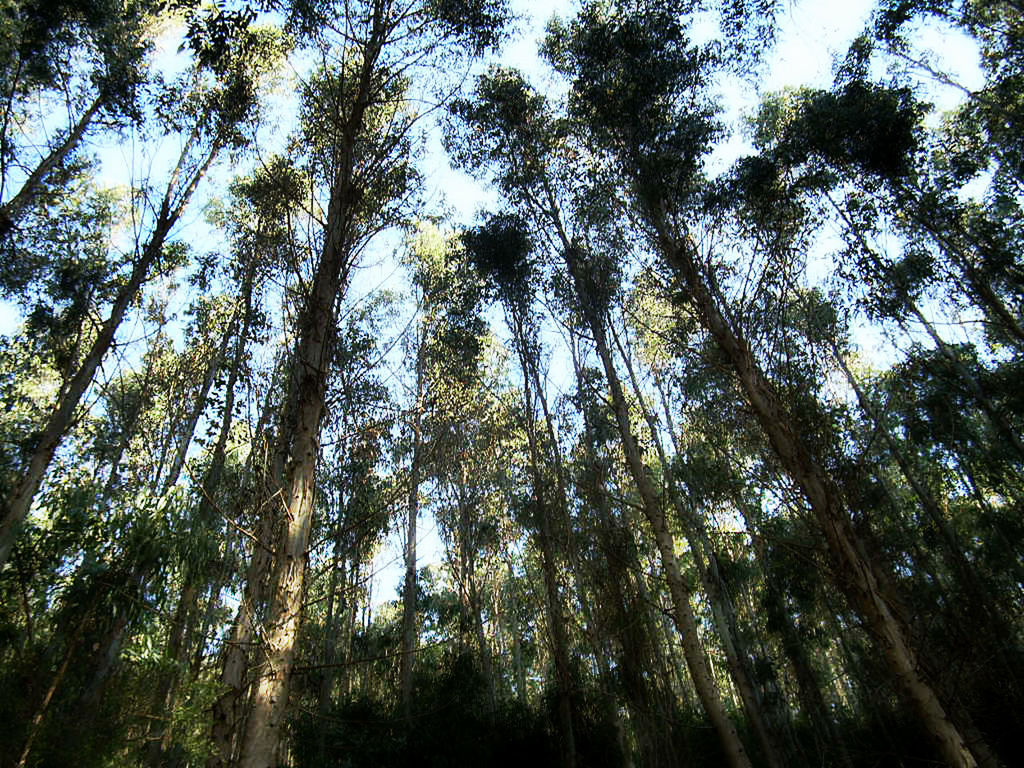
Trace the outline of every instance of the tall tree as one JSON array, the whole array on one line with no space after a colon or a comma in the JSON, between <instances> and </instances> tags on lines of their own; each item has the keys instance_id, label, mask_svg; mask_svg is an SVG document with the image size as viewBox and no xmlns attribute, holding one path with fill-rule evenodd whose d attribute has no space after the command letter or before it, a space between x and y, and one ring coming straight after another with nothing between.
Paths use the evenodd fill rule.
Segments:
<instances>
[{"instance_id":1,"label":"tall tree","mask_svg":"<svg viewBox=\"0 0 1024 768\"><path fill-rule=\"evenodd\" d=\"M155 267L168 255L168 237L184 212L194 192L222 148L243 142L238 126L255 107L255 79L275 45L273 38L253 33L244 26L250 18L244 16L234 20L237 30L218 28L212 20L210 38L197 37L199 46L216 44L222 48L217 59L207 60L184 77L182 84L164 94L169 108L171 99L183 99L189 108L184 115L167 115L172 130L179 127L188 138L168 178L161 198L154 206L150 233L126 265L129 269L112 298L109 312L88 349L84 350L28 456L20 479L6 496L0 528L0 567L7 561L21 522L25 519L56 450L69 429L82 400L109 349L126 314ZM218 78L218 85L211 87L208 80ZM224 24L221 15L212 17Z\"/></svg>"},{"instance_id":2,"label":"tall tree","mask_svg":"<svg viewBox=\"0 0 1024 768\"><path fill-rule=\"evenodd\" d=\"M312 149L309 159L311 177L326 190L321 238L313 275L300 305L282 434L278 436L279 450L287 465L281 483L282 521L280 536L273 542L274 557L263 672L256 685L241 747L240 765L249 768L274 764L288 699L289 674L294 661L305 579L306 556L315 498L315 473L336 320L336 305L355 260L370 238L393 225L416 181L409 163L409 131L416 118L406 103L407 82L401 72L446 45L463 45L480 52L495 39L504 12L500 4L399 4L386 0L374 0L337 9L351 31L335 41L328 33L326 22L332 7L293 6L289 23L301 34L308 34L325 63L306 86L302 119L305 144Z\"/></svg>"},{"instance_id":3,"label":"tall tree","mask_svg":"<svg viewBox=\"0 0 1024 768\"><path fill-rule=\"evenodd\" d=\"M559 147L559 127L547 112L544 98L532 92L517 73L499 71L479 81L477 105L456 105L471 127L462 157L486 159L497 165L500 182L514 202L522 204L553 244L553 251L563 263L569 303L591 335L608 384L624 455L642 501L642 509L653 531L673 602L673 616L679 630L691 676L705 711L712 721L731 765L743 767L751 765L737 730L725 710L718 686L708 666L706 652L699 640L689 592L680 572L673 537L635 436L628 404L612 359L607 333L607 312L618 281L614 247L606 211L599 203L587 208L583 202L571 213L578 216L580 231L569 233L555 189L555 180L551 167ZM599 252L590 243L600 243L607 251Z\"/></svg>"},{"instance_id":4,"label":"tall tree","mask_svg":"<svg viewBox=\"0 0 1024 768\"><path fill-rule=\"evenodd\" d=\"M841 488L825 469L813 445L793 427L796 423L721 302L722 291L712 270L697 249L690 225L700 181L699 163L717 129L702 89L707 73L707 55L691 45L671 12L651 13L643 19L610 15L599 9L588 9L573 26L555 30L548 47L555 62L574 77L573 108L590 126L597 144L607 150L629 180L634 203L646 222L654 246L686 290L687 302L728 360L747 399L781 463L800 488L826 540L838 584L871 629L896 682L946 761L953 765L971 766L993 761L985 744L965 736L964 724L954 724L950 705L921 674L909 629L903 619L885 566L869 553L852 526Z\"/></svg>"}]
</instances>

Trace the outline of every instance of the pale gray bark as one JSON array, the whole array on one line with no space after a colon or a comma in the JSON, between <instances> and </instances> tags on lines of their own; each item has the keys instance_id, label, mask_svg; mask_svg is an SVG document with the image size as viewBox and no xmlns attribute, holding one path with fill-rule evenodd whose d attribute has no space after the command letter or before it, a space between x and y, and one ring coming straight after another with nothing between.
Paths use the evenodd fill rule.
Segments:
<instances>
[{"instance_id":1,"label":"pale gray bark","mask_svg":"<svg viewBox=\"0 0 1024 768\"><path fill-rule=\"evenodd\" d=\"M27 516L47 470L61 442L72 426L76 412L103 359L113 344L116 333L129 308L150 274L151 269L161 254L170 231L182 214L196 188L217 155L220 146L215 141L202 160L180 184L180 178L193 142L188 142L168 183L149 241L136 261L126 282L117 293L107 319L101 326L88 352L48 417L25 471L5 500L0 529L0 569L6 563L21 524Z\"/></svg>"},{"instance_id":2,"label":"pale gray bark","mask_svg":"<svg viewBox=\"0 0 1024 768\"><path fill-rule=\"evenodd\" d=\"M867 623L900 691L912 705L923 727L931 735L944 759L957 768L973 768L979 764L962 732L950 719L934 688L923 678L918 661L908 642L908 630L897 613L887 588L887 578L880 564L869 558L854 532L838 488L813 457L789 422L785 410L746 343L729 324L713 298L717 292L700 270L692 245L684 239L681 243L673 237L664 211L648 210L648 217L655 231L658 247L687 290L690 303L702 323L730 362L740 387L784 468L803 493L818 522L833 561L838 585Z\"/></svg>"}]
</instances>

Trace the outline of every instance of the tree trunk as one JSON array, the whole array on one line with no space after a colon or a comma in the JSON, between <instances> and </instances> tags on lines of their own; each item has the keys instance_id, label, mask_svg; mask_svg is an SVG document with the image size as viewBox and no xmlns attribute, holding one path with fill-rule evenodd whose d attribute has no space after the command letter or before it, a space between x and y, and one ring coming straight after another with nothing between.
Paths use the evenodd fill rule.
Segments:
<instances>
[{"instance_id":1,"label":"tree trunk","mask_svg":"<svg viewBox=\"0 0 1024 768\"><path fill-rule=\"evenodd\" d=\"M179 435L179 443L163 485L164 494L174 486L184 468L189 448L193 440L196 428L203 413L206 409L208 398L218 371L224 361L228 345L232 338L242 338L236 336L237 326L237 312L232 317L224 331L216 353L209 357L204 377L199 391L192 400L192 407L184 426Z\"/></svg>"},{"instance_id":2,"label":"tree trunk","mask_svg":"<svg viewBox=\"0 0 1024 768\"><path fill-rule=\"evenodd\" d=\"M959 573L961 580L971 595L971 608L976 611L980 609L989 621L999 620L999 612L992 607L989 593L982 585L972 564L968 561L953 529L924 480L913 469L908 458L880 417L877 410L857 381L838 348L833 342L832 349L834 358L854 392L863 412L875 425L876 433L880 434L890 453L913 492L926 516L936 528L945 546L946 558L954 572Z\"/></svg>"},{"instance_id":3,"label":"tree trunk","mask_svg":"<svg viewBox=\"0 0 1024 768\"><path fill-rule=\"evenodd\" d=\"M322 720L326 718L328 709L332 701L335 675L334 673L337 654L338 617L345 608L345 599L340 600L340 605L337 609L335 604L339 593L338 583L340 570L341 593L343 594L346 584L345 567L346 561L341 552L341 520L340 514L335 534L335 544L328 587L328 599L325 618L323 660L324 667L321 673L321 678L317 701L317 715ZM317 746L318 764L326 765L326 728L320 728L317 735Z\"/></svg>"},{"instance_id":4,"label":"tree trunk","mask_svg":"<svg viewBox=\"0 0 1024 768\"><path fill-rule=\"evenodd\" d=\"M271 768L280 742L280 731L287 703L290 671L294 661L295 645L301 612L306 562L306 551L312 519L315 489L315 473L329 362L335 299L340 288L344 253L328 248L321 261L300 331L293 375L297 381L292 435L281 435L281 446L288 445L289 459L282 502L285 506L282 533L277 539L273 560L272 590L263 651L264 661L255 689L253 702L241 748L240 765L244 768Z\"/></svg>"},{"instance_id":5,"label":"tree trunk","mask_svg":"<svg viewBox=\"0 0 1024 768\"><path fill-rule=\"evenodd\" d=\"M801 490L816 518L830 553L838 585L864 619L888 665L898 689L912 704L921 724L932 737L945 760L958 768L974 768L978 763L959 729L949 718L935 691L923 678L916 658L908 643L908 632L897 613L891 598L885 594L887 580L880 565L869 558L858 541L850 520L840 500L839 490L818 464L790 425L784 408L762 372L747 344L734 331L721 313L699 268L691 245L673 240L663 216L655 214L652 218L661 251L686 288L689 300L704 327L708 330L732 366L741 388L782 465Z\"/></svg>"},{"instance_id":6,"label":"tree trunk","mask_svg":"<svg viewBox=\"0 0 1024 768\"><path fill-rule=\"evenodd\" d=\"M70 381L63 395L50 414L37 442L27 468L6 499L0 529L0 569L6 563L16 538L18 529L26 517L57 449L72 425L75 413L105 355L110 348L123 318L149 275L150 269L160 256L170 230L180 217L196 187L215 158L219 146L214 145L181 190L177 188L178 177L185 163L189 145L185 148L171 177L150 239L133 268L127 281L117 294L107 320L102 324L87 355Z\"/></svg>"},{"instance_id":7,"label":"tree trunk","mask_svg":"<svg viewBox=\"0 0 1024 768\"><path fill-rule=\"evenodd\" d=\"M591 314L588 321L612 396L612 404L621 437L622 448L642 502L643 511L652 529L673 603L673 618L676 623L690 675L703 709L714 727L730 765L734 768L751 768L751 763L737 730L726 712L718 686L710 669L706 651L700 641L698 627L690 602L690 593L683 580L675 552L675 542L657 498L657 494L649 477L634 436L626 400L610 355L602 322ZM578 283L578 270L583 266L570 262L569 267Z\"/></svg>"},{"instance_id":8,"label":"tree trunk","mask_svg":"<svg viewBox=\"0 0 1024 768\"><path fill-rule=\"evenodd\" d=\"M534 517L536 525L536 540L540 549L546 608L558 690L558 702L561 761L564 768L575 768L576 752L571 694L573 684L568 654L568 645L562 599L559 588L550 517L541 467L541 459L537 436L535 411L530 382L539 378L530 374L534 362L528 356L526 333L523 320L512 309L508 314L515 334L515 340L523 376L523 395L532 482Z\"/></svg>"},{"instance_id":9,"label":"tree trunk","mask_svg":"<svg viewBox=\"0 0 1024 768\"><path fill-rule=\"evenodd\" d=\"M354 223L353 213L361 194L355 176L355 146L371 98L372 76L382 44L383 9L375 4L371 39L366 42L350 113L343 115L338 147L341 162L332 187L327 213L323 250L300 317L289 390L293 392L288 427L279 444L287 459L280 501L283 505L283 526L274 551L272 585L261 672L258 679L240 750L240 768L272 768L280 743L301 614L305 579L306 557L314 507L316 467L329 371L331 363L337 322L335 306L339 294L346 281Z\"/></svg>"},{"instance_id":10,"label":"tree trunk","mask_svg":"<svg viewBox=\"0 0 1024 768\"><path fill-rule=\"evenodd\" d=\"M41 704L33 717L25 743L17 764L17 768L25 768L34 743L40 733L43 722L54 696L64 679L74 654L81 640L88 622L89 617L95 605L95 600L82 617L68 642L63 661L54 676Z\"/></svg>"},{"instance_id":11,"label":"tree trunk","mask_svg":"<svg viewBox=\"0 0 1024 768\"><path fill-rule=\"evenodd\" d=\"M423 346L425 334L418 334L416 357L416 395L412 419L412 451L409 474L405 560L405 577L403 587L402 643L400 661L400 697L404 717L408 720L412 714L412 689L414 658L417 642L416 601L417 585L416 551L417 523L419 508L420 465L421 457L421 414L423 406Z\"/></svg>"},{"instance_id":12,"label":"tree trunk","mask_svg":"<svg viewBox=\"0 0 1024 768\"><path fill-rule=\"evenodd\" d=\"M615 520L607 502L606 482L593 442L593 433L589 418L585 417L584 434L587 462L602 474L594 478L587 501L598 513L596 528L598 542L607 570L598 581L601 608L612 611L611 622L619 649L617 661L618 675L633 725L641 766L667 766L676 764L670 734L659 719L657 696L644 672L645 667L650 670L650 679L666 678L664 671L651 663L649 651L657 647L650 621L647 605L637 599L633 581L635 573L640 571L632 541L632 534L626 525Z\"/></svg>"},{"instance_id":13,"label":"tree trunk","mask_svg":"<svg viewBox=\"0 0 1024 768\"><path fill-rule=\"evenodd\" d=\"M952 349L938 333L933 325L923 314L912 299L907 295L906 302L909 310L922 325L940 353L949 363L988 419L998 436L1012 445L1019 457L1024 457L1024 443L989 398L979 383Z\"/></svg>"},{"instance_id":14,"label":"tree trunk","mask_svg":"<svg viewBox=\"0 0 1024 768\"><path fill-rule=\"evenodd\" d=\"M173 712L175 695L185 667L185 660L187 649L184 642L187 632L187 625L194 617L194 611L198 590L194 582L187 582L183 584L168 634L168 641L165 651L165 663L170 666L159 677L153 699L153 705L147 736L146 763L156 768L163 764L163 753L168 746L171 733L170 722Z\"/></svg>"},{"instance_id":15,"label":"tree trunk","mask_svg":"<svg viewBox=\"0 0 1024 768\"><path fill-rule=\"evenodd\" d=\"M931 235L954 264L959 268L971 290L965 292L978 308L993 318L993 323L1004 331L1013 345L1020 351L1024 350L1024 327L987 280L979 273L972 255L948 233L940 230L928 217L932 203L927 207L922 206L922 200L926 195L923 189L916 187L898 188L897 193L903 200L913 220Z\"/></svg>"},{"instance_id":16,"label":"tree trunk","mask_svg":"<svg viewBox=\"0 0 1024 768\"><path fill-rule=\"evenodd\" d=\"M757 558L764 572L765 596L769 621L776 627L783 651L792 668L796 681L801 710L812 726L817 742L820 758L825 761L830 754L845 768L854 768L847 749L824 698L819 680L779 588L766 554L756 515L741 499L736 499L735 503L742 516Z\"/></svg>"},{"instance_id":17,"label":"tree trunk","mask_svg":"<svg viewBox=\"0 0 1024 768\"><path fill-rule=\"evenodd\" d=\"M238 725L242 719L241 707L246 686L249 653L255 637L257 610L267 599L269 575L273 554L267 543L273 541L274 515L270 507L273 496L262 505L251 557L247 567L243 594L238 606L229 637L224 639L220 680L223 690L212 706L211 740L215 750L206 763L207 768L225 768L231 764Z\"/></svg>"},{"instance_id":18,"label":"tree trunk","mask_svg":"<svg viewBox=\"0 0 1024 768\"><path fill-rule=\"evenodd\" d=\"M184 457L213 381L216 370L223 361L228 343L231 339L235 340L233 363L225 389L225 401L219 430L209 466L200 483L198 505L193 522L193 535L202 535L203 530L214 518L213 494L217 492L225 462L226 446L233 421L234 395L252 315L252 279L255 268L251 265L243 279L242 292L244 305L242 331L235 335L237 312L224 332L218 353L209 363L199 404L195 407L173 467L164 484L165 491L175 483L184 463ZM154 767L162 764L164 754L170 743L169 715L173 710L180 681L186 670L187 636L194 632L196 602L200 593L200 577L194 564L184 562L181 569L183 581L180 598L169 632L165 657L172 666L158 682L148 736L147 762ZM210 591L210 599L201 621L199 635L199 659L211 618L210 613L219 595L222 579L216 576ZM197 669L198 663L194 661L192 667Z\"/></svg>"},{"instance_id":19,"label":"tree trunk","mask_svg":"<svg viewBox=\"0 0 1024 768\"><path fill-rule=\"evenodd\" d=\"M667 454L661 439L657 423L640 387L630 358L612 326L612 336L622 358L641 412L647 424L666 478L665 483L671 503L686 532L686 538L695 561L703 588L712 612L715 628L725 654L730 675L740 695L746 717L759 742L762 755L769 768L781 768L784 761L774 733L770 729L764 711L760 692L756 690L745 654L741 655L736 630L735 614L717 566L716 556L710 544L703 520L698 513L685 503L671 472ZM674 430L671 438L675 441Z\"/></svg>"},{"instance_id":20,"label":"tree trunk","mask_svg":"<svg viewBox=\"0 0 1024 768\"><path fill-rule=\"evenodd\" d=\"M903 301L906 308L923 327L942 356L946 359L987 418L997 434L1013 446L1019 456L1024 457L1024 443L987 396L980 384L920 310L906 286L896 283L895 287ZM830 197L828 198L833 208L847 224L851 231L855 235L862 250L876 272L883 277L887 275L888 270L879 257L866 240L863 234L854 224L846 212ZM899 325L909 334L901 320Z\"/></svg>"},{"instance_id":21,"label":"tree trunk","mask_svg":"<svg viewBox=\"0 0 1024 768\"><path fill-rule=\"evenodd\" d=\"M0 206L0 241L16 226L18 220L25 210L33 201L42 183L49 174L66 159L78 144L96 114L105 102L105 96L101 92L90 104L62 142L50 151L39 163L22 185L19 191L6 203Z\"/></svg>"}]
</instances>

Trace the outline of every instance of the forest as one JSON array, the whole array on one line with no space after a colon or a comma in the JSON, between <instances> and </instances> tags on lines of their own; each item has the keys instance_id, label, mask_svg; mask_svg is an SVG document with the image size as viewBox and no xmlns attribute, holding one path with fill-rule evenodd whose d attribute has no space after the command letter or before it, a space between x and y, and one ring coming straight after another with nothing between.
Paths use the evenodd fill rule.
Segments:
<instances>
[{"instance_id":1,"label":"forest","mask_svg":"<svg viewBox=\"0 0 1024 768\"><path fill-rule=\"evenodd\" d=\"M578 0L553 7L495 0L0 0L0 315L0 621L0 767L349 768L478 766L812 768L1024 766L1024 259L1024 7L1019 0L875 0L859 33L836 53L827 86L766 87L770 58L797 0ZM534 65L516 68L501 54L524 30L524 7L540 13ZM920 44L926 33L974 53L976 78ZM755 94L750 108L735 109L727 93Z\"/></svg>"}]
</instances>

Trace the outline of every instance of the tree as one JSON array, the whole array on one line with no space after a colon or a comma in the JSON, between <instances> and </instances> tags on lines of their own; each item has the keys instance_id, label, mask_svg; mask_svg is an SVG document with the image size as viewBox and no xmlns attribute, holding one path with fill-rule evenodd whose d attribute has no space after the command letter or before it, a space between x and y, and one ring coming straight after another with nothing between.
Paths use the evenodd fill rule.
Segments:
<instances>
[{"instance_id":1,"label":"tree","mask_svg":"<svg viewBox=\"0 0 1024 768\"><path fill-rule=\"evenodd\" d=\"M152 3L109 0L49 3L29 1L13 3L5 16L4 45L0 52L0 83L4 104L0 130L0 197L8 198L0 205L0 243L4 242L28 209L51 184L60 189L60 172L93 124L103 115L114 124L140 119L139 93L146 79L146 58L150 49L149 33L158 10ZM48 108L35 113L32 101L68 111L68 125L45 143L38 157L16 135L44 132ZM9 189L20 182L16 192Z\"/></svg>"},{"instance_id":2,"label":"tree","mask_svg":"<svg viewBox=\"0 0 1024 768\"><path fill-rule=\"evenodd\" d=\"M962 725L953 724L949 703L943 704L937 691L921 676L907 626L903 623L884 565L870 557L852 527L840 487L824 469L812 446L795 430L787 408L720 303L721 291L712 270L705 269L687 222L697 201L699 161L716 129L709 105L701 105L706 57L688 44L682 30L669 13L651 14L642 21L625 20L590 9L573 27L556 30L548 44L552 58L562 70L574 74L573 107L593 131L596 142L610 153L631 183L634 203L645 221L653 244L686 291L688 303L729 361L748 401L785 469L802 491L824 535L839 585L870 627L890 667L891 674L949 764L969 766L992 760L984 743L966 738ZM679 105L674 96L688 96L695 107ZM622 118L636 114L642 118L634 122Z\"/></svg>"},{"instance_id":3,"label":"tree","mask_svg":"<svg viewBox=\"0 0 1024 768\"><path fill-rule=\"evenodd\" d=\"M706 656L698 638L689 593L680 574L673 539L635 437L626 399L611 356L607 333L607 313L618 278L611 234L606 210L598 205L591 209L581 203L573 212L581 230L570 234L564 221L548 166L558 149L558 126L546 113L543 97L531 92L517 74L505 71L484 79L478 85L479 104L456 107L473 128L463 157L482 157L498 164L501 183L515 202L522 204L554 244L554 252L563 260L569 303L591 335L608 384L625 457L642 502L643 511L653 531L673 600L673 617L682 638L688 666L702 704L715 727L731 765L749 766L749 759L735 727L726 714L717 685L707 666ZM595 247L598 243L608 249L601 252Z\"/></svg>"},{"instance_id":4,"label":"tree","mask_svg":"<svg viewBox=\"0 0 1024 768\"><path fill-rule=\"evenodd\" d=\"M240 766L249 768L273 763L288 697L288 678L294 659L296 637L301 611L307 549L315 492L315 474L327 379L332 352L336 302L356 258L371 236L391 225L416 180L408 163L408 132L415 118L406 107L403 69L432 48L459 42L480 50L493 41L504 9L488 4L474 5L466 18L461 4L397 6L387 0L376 0L347 8L342 18L358 32L343 39L341 60L323 67L310 81L306 89L303 124L312 177L326 188L321 248L313 275L299 311L288 398L278 447L287 464L281 487L284 508L280 539L276 539L266 641L266 672L258 681L241 748ZM299 32L312 33L312 41L326 59L333 45L321 26L326 10L295 6L290 21Z\"/></svg>"},{"instance_id":5,"label":"tree","mask_svg":"<svg viewBox=\"0 0 1024 768\"><path fill-rule=\"evenodd\" d=\"M112 297L109 313L89 347L82 355L30 452L22 476L6 497L0 529L0 567L6 562L16 538L18 528L27 515L53 456L72 423L77 410L131 305L161 259L174 254L167 246L167 240L200 182L222 148L239 142L238 125L254 107L254 79L259 72L250 68L255 63L267 63L259 56L274 48L273 38L242 30L242 36L227 43L222 58L208 63L208 77L220 77L219 86L203 91L203 71L195 69L179 87L165 94L167 108L171 99L184 97L190 109L186 114L190 124L176 126L188 131L188 137L168 180L161 199L154 207L152 228L145 242L138 242L138 253L125 265L129 272Z\"/></svg>"}]
</instances>

